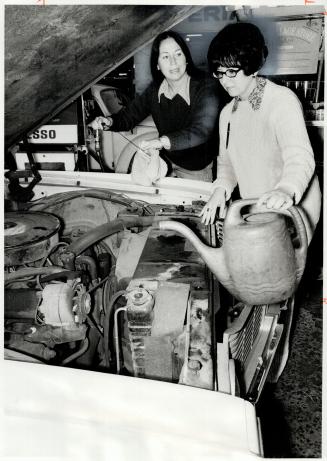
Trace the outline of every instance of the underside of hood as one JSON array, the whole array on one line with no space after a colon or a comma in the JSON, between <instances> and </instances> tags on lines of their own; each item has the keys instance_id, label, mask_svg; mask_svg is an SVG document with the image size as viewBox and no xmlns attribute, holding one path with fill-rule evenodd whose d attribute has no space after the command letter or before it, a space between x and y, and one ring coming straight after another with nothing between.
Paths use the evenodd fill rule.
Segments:
<instances>
[{"instance_id":1,"label":"underside of hood","mask_svg":"<svg viewBox=\"0 0 327 461\"><path fill-rule=\"evenodd\" d=\"M199 9L199 7L189 6L91 5L83 6L78 5L46 6L6 5L5 10L5 144L8 148L38 127L49 120L96 81L117 66L141 47L153 39L159 33L169 28Z\"/></svg>"}]
</instances>

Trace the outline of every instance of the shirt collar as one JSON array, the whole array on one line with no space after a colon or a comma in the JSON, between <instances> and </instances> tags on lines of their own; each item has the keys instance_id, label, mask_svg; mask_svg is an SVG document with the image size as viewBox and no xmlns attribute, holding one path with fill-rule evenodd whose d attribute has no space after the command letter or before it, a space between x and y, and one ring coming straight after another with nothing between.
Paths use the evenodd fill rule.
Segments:
<instances>
[{"instance_id":1,"label":"shirt collar","mask_svg":"<svg viewBox=\"0 0 327 461\"><path fill-rule=\"evenodd\" d=\"M172 99L178 94L183 98L188 105L190 105L190 76L187 74L185 74L185 77L181 83L181 84L177 91L173 90L166 79L163 80L159 88L158 93L158 100L160 104L160 99L162 94L167 98L171 100Z\"/></svg>"},{"instance_id":2,"label":"shirt collar","mask_svg":"<svg viewBox=\"0 0 327 461\"><path fill-rule=\"evenodd\" d=\"M265 78L261 77L256 77L256 86L252 91L248 97L248 100L254 111L258 110L261 106L262 101L263 97L264 91L267 81ZM238 104L241 100L239 97L235 97L234 100L234 104L232 110L233 113L237 110Z\"/></svg>"}]
</instances>

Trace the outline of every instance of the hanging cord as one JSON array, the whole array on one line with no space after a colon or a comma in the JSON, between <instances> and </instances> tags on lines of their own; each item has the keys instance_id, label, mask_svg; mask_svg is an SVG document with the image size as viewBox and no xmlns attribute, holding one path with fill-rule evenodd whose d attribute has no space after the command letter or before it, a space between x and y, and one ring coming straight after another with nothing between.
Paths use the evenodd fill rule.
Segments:
<instances>
[{"instance_id":1,"label":"hanging cord","mask_svg":"<svg viewBox=\"0 0 327 461\"><path fill-rule=\"evenodd\" d=\"M114 132L117 133L125 140L130 144L134 146L137 150L142 152L148 156L150 156L149 152L148 152L141 148L131 140L121 133L121 132L117 131L119 132ZM110 127L103 123L102 122L103 130L104 131L110 131L111 124ZM95 139L97 135L98 134L95 134ZM99 130L95 130L96 132Z\"/></svg>"}]
</instances>

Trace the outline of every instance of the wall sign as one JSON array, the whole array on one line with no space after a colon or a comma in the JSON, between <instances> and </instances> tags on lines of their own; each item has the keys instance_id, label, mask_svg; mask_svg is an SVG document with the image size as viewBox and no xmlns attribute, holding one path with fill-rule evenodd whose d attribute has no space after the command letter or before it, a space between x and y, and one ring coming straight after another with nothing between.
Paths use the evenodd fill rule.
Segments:
<instances>
[{"instance_id":1,"label":"wall sign","mask_svg":"<svg viewBox=\"0 0 327 461\"><path fill-rule=\"evenodd\" d=\"M270 30L266 38L269 51L269 55L266 63L262 70L262 74L273 75L300 74L315 74L317 70L319 55L319 49L321 41L322 25L322 19L313 19L309 20L305 19L301 20L279 21L270 24Z\"/></svg>"},{"instance_id":2,"label":"wall sign","mask_svg":"<svg viewBox=\"0 0 327 461\"><path fill-rule=\"evenodd\" d=\"M76 100L54 118L48 122L49 123L40 127L29 136L29 143L34 144L74 144L78 143L78 126L77 103Z\"/></svg>"}]
</instances>

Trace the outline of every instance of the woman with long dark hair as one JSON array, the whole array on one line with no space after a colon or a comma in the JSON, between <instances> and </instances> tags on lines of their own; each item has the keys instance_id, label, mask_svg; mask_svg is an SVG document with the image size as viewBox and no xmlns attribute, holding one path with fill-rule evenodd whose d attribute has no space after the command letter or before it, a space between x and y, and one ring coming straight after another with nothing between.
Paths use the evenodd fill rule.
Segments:
<instances>
[{"instance_id":1,"label":"woman with long dark hair","mask_svg":"<svg viewBox=\"0 0 327 461\"><path fill-rule=\"evenodd\" d=\"M113 131L127 131L132 129L151 113L160 137L147 141L143 141L140 147L144 150L159 149L162 157L169 163L172 176L190 179L212 181L212 161L216 154L215 150L212 145L214 129L218 112L218 100L214 82L210 79L206 79L204 73L195 67L191 54L185 42L176 32L168 31L157 36L153 43L150 62L153 81L142 94L134 99L130 105L109 117L97 117L91 124L92 129L103 129L103 125Z\"/></svg>"}]
</instances>

